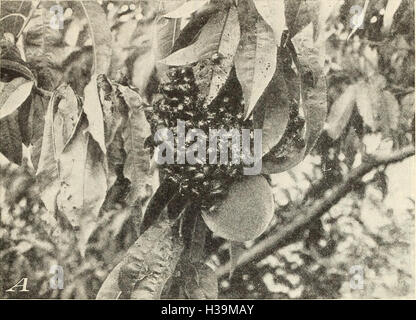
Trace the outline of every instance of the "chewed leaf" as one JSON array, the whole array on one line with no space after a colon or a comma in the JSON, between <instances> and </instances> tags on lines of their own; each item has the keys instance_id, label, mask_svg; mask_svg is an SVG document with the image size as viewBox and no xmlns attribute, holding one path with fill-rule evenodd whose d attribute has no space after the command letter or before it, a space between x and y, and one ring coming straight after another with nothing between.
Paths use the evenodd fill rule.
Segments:
<instances>
[{"instance_id":1,"label":"chewed leaf","mask_svg":"<svg viewBox=\"0 0 416 320\"><path fill-rule=\"evenodd\" d=\"M9 82L5 84L1 91L0 102L0 119L2 119L13 113L14 111L18 109L29 96L32 90L34 83L33 81L29 81L22 77L18 77Z\"/></svg>"},{"instance_id":2,"label":"chewed leaf","mask_svg":"<svg viewBox=\"0 0 416 320\"><path fill-rule=\"evenodd\" d=\"M180 18L184 18L189 16L193 13L198 10L207 3L208 3L208 0L192 0L185 3L181 6L173 11L168 13L164 15L164 17L174 19Z\"/></svg>"},{"instance_id":3,"label":"chewed leaf","mask_svg":"<svg viewBox=\"0 0 416 320\"><path fill-rule=\"evenodd\" d=\"M57 90L58 95L57 98L57 102L54 106L56 110L53 130L55 134L55 151L57 155L60 155L64 149L66 145L70 140L74 133L77 123L78 123L81 109L78 105L78 101L76 96L73 90L67 85L61 85Z\"/></svg>"},{"instance_id":4,"label":"chewed leaf","mask_svg":"<svg viewBox=\"0 0 416 320\"><path fill-rule=\"evenodd\" d=\"M119 283L121 290L131 295L131 299L159 299L163 289L168 279L171 278L175 269L183 249L183 243L179 237L174 234L174 229L171 223L166 219L151 227L139 237L139 238L129 249L126 256L123 261L123 265L120 270Z\"/></svg>"},{"instance_id":5,"label":"chewed leaf","mask_svg":"<svg viewBox=\"0 0 416 320\"><path fill-rule=\"evenodd\" d=\"M41 198L49 212L53 214L59 213L63 217L75 228L79 228L79 245L82 254L95 223L95 220L104 201L107 190L107 181L104 155L96 142L92 139L90 134L85 132L89 124L84 113L79 116L75 125L72 123L71 115L75 116L78 106L78 100L73 98L73 91L62 86L51 98L46 115L41 153L37 173L37 177L41 187ZM64 125L58 125L62 120L66 121ZM76 105L70 105L71 101Z\"/></svg>"},{"instance_id":6,"label":"chewed leaf","mask_svg":"<svg viewBox=\"0 0 416 320\"><path fill-rule=\"evenodd\" d=\"M276 63L277 47L273 41L273 33L270 27L260 18L250 31L250 29L243 33L235 57L235 63L236 73L243 90L243 93L246 105L245 118L248 118L256 105L257 101L261 96L272 78L276 68Z\"/></svg>"},{"instance_id":7,"label":"chewed leaf","mask_svg":"<svg viewBox=\"0 0 416 320\"><path fill-rule=\"evenodd\" d=\"M233 63L233 59L237 49L240 38L240 30L236 8L231 7L228 12L225 19L225 24L221 36L219 40L218 53L220 56L220 60L219 64L215 64L212 71L209 91L204 103L207 106L216 96L225 83L230 73Z\"/></svg>"},{"instance_id":8,"label":"chewed leaf","mask_svg":"<svg viewBox=\"0 0 416 320\"><path fill-rule=\"evenodd\" d=\"M285 9L285 5L284 0L253 0L257 9L259 13L267 23L273 30L275 43L276 45L280 45L281 38L282 34L286 27Z\"/></svg>"},{"instance_id":9,"label":"chewed leaf","mask_svg":"<svg viewBox=\"0 0 416 320\"><path fill-rule=\"evenodd\" d=\"M349 85L346 89L336 101L332 104L331 109L326 124L326 131L331 138L337 140L344 130L350 119L354 105L356 101L356 92L361 90L355 87L355 85Z\"/></svg>"},{"instance_id":10,"label":"chewed leaf","mask_svg":"<svg viewBox=\"0 0 416 320\"><path fill-rule=\"evenodd\" d=\"M126 199L129 204L134 204L137 199L143 198L146 194L145 188L147 183L151 184L150 181L149 169L150 163L150 155L148 150L144 148L144 143L146 139L151 133L149 123L148 123L143 110L144 102L139 94L128 87L119 85L118 89L121 93L128 107L128 118L124 129L122 132L122 136L127 157L125 162L123 171L126 178L130 180L131 184L130 191Z\"/></svg>"}]
</instances>

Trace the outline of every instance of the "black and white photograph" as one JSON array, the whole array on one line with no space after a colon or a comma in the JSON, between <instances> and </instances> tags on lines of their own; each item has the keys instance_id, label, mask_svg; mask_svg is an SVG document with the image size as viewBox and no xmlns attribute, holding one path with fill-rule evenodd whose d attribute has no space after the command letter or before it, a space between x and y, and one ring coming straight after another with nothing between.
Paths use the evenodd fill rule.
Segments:
<instances>
[{"instance_id":1,"label":"black and white photograph","mask_svg":"<svg viewBox=\"0 0 416 320\"><path fill-rule=\"evenodd\" d=\"M17 300L158 300L160 304L150 319L196 318L200 316L253 316L260 310L255 301L278 300L300 300L415 300L415 3L411 0L71 0L0 0L0 301ZM206 305L191 306L187 300L205 300Z\"/></svg>"}]
</instances>

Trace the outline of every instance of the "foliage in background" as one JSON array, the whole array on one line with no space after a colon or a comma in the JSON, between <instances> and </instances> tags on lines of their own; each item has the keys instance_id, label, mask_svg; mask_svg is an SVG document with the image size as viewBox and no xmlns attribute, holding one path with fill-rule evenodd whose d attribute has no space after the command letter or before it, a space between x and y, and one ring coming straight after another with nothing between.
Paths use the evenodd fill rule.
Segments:
<instances>
[{"instance_id":1,"label":"foliage in background","mask_svg":"<svg viewBox=\"0 0 416 320\"><path fill-rule=\"evenodd\" d=\"M137 238L142 205L153 192L151 179L144 182L147 155L138 152L149 129L143 129L144 118L137 106L142 105L137 92L150 102L163 70L155 61L161 58L159 50L170 43L163 36L180 27L177 20L161 17L161 13L171 12L172 8L155 7L151 1L103 1L102 6L105 16L113 38L111 63L106 77L95 79L100 90L87 96L92 67L100 64L93 60L94 50L102 39L93 39L96 34L88 20L88 10L68 4L65 14L64 29L57 31L44 26L50 21L48 8L56 2L43 2L34 12L25 2L20 8L13 2L2 2L1 18L14 11L32 16L16 46L21 52L14 52L6 33L18 35L22 22L21 17L13 17L1 32L6 40L2 40L2 81L7 82L5 69L15 71L28 82L36 80L36 86L16 113L1 119L2 153L11 160L19 163L25 148L22 143L31 148L31 163L18 170L10 166L2 167L1 232L1 279L3 288L9 288L24 276L29 277L30 297L94 298L107 275ZM346 1L331 12L324 32L319 35L326 44L326 69L330 110L325 131L304 166L271 178L277 206L272 224L263 236L243 246L248 250L291 222L300 214L299 201L308 206L323 198L371 153L383 152L387 153L414 143L414 33L408 22L414 20L414 3L403 0L388 25L384 20L390 1L371 1L364 22L364 29L360 29L347 41L350 30L350 7L355 4L363 5L365 1ZM386 166L376 167L370 178L356 181L353 192L320 218L311 221L302 232L285 240L278 250L264 259L250 261L236 270L230 280L220 274L220 297L249 298L329 298L350 297L354 293L368 298L411 295L413 274L410 262L398 258L414 256L411 240L414 212L413 202L399 213L383 205L383 200L390 192ZM83 256L75 249L79 244L70 231L75 221L66 221L71 214L59 217L69 229L53 232L45 209L38 196L46 190L35 185L31 173L40 166L47 175L56 174L40 154L40 148L46 125L62 133L63 141L53 141L69 154L63 163L78 159L80 152L85 154L84 162L96 171L88 172L93 177L102 176L99 186L106 185L109 193L92 198L90 207L76 209L81 199L58 199L58 206L75 208L73 217L78 217L77 209L87 213L102 207L97 227L85 231L92 234ZM213 265L223 266L229 259L229 244L210 234L207 242L208 260ZM367 266L365 291L352 292L349 287L349 268L355 264ZM56 263L64 266L66 287L63 291L48 289L49 266ZM372 230L362 215L370 211L383 217L387 223ZM252 75L244 74L246 83L262 82L261 72L264 65L258 65ZM105 150L109 160L97 173L97 153L89 149ZM260 86L243 86L246 100L260 98L262 92L250 92ZM100 106L103 110L105 129L91 122ZM294 39L295 47L312 39L312 27L310 33ZM71 187L70 174L63 172L69 178L60 187L64 195ZM271 37L279 38L282 31L271 23ZM280 120L281 113L270 116L269 130L274 130L273 121ZM79 134L88 125L91 140ZM266 41L260 46L272 60ZM258 22L257 30L268 29L264 22ZM129 170L122 166L129 158L132 166ZM320 81L316 73L311 72L312 82ZM127 148L129 141L138 143L136 147ZM93 184L93 193L85 191L90 196L99 192ZM51 104L49 91L56 90ZM5 297L28 297L9 293ZM272 113L274 104L265 105ZM301 28L288 25L291 31ZM65 81L69 86L56 86ZM136 196L125 198L133 191ZM91 225L80 221L79 226ZM131 183L140 188L132 190ZM136 92L127 85L135 85ZM272 139L280 133L272 132ZM298 15L306 14L300 8ZM408 169L409 162L401 167Z\"/></svg>"}]
</instances>

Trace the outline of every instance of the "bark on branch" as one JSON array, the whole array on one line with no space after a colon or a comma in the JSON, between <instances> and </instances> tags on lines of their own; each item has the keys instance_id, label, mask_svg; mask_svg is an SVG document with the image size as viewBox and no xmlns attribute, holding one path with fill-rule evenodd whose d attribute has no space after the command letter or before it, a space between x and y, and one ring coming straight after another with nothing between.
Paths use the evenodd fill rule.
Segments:
<instances>
[{"instance_id":1,"label":"bark on branch","mask_svg":"<svg viewBox=\"0 0 416 320\"><path fill-rule=\"evenodd\" d=\"M373 156L356 168L352 170L341 184L334 188L331 194L307 208L305 208L303 213L297 213L295 219L288 225L281 228L243 253L239 258L237 262L236 269L252 261L259 261L276 251L278 249L284 247L288 239L293 235L304 230L314 220L319 218L349 193L353 187L354 183L359 180L367 173L381 165L386 165L399 162L415 154L415 149L412 145L387 155ZM228 274L230 269L230 262L217 268L216 273L218 278L221 278ZM294 208L302 208L302 200Z\"/></svg>"}]
</instances>

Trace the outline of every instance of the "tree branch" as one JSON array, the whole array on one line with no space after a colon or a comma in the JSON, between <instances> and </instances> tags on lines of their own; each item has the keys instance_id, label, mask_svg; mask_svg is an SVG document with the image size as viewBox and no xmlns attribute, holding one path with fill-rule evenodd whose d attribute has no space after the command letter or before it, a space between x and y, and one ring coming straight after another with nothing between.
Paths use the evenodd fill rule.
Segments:
<instances>
[{"instance_id":1,"label":"tree branch","mask_svg":"<svg viewBox=\"0 0 416 320\"><path fill-rule=\"evenodd\" d=\"M288 239L293 235L303 230L314 220L319 218L349 193L353 187L354 183L359 180L367 173L381 165L386 165L399 162L415 154L415 147L409 146L385 156L372 156L367 161L351 171L343 182L339 186L335 187L330 195L306 209L301 213L297 213L296 217L289 225L285 226L247 250L239 258L237 264L236 269L252 261L258 261L266 257L274 252L278 249L284 247ZM221 278L228 274L230 267L230 262L217 268L216 273L218 278ZM295 208L302 208L303 199L295 205Z\"/></svg>"}]
</instances>

